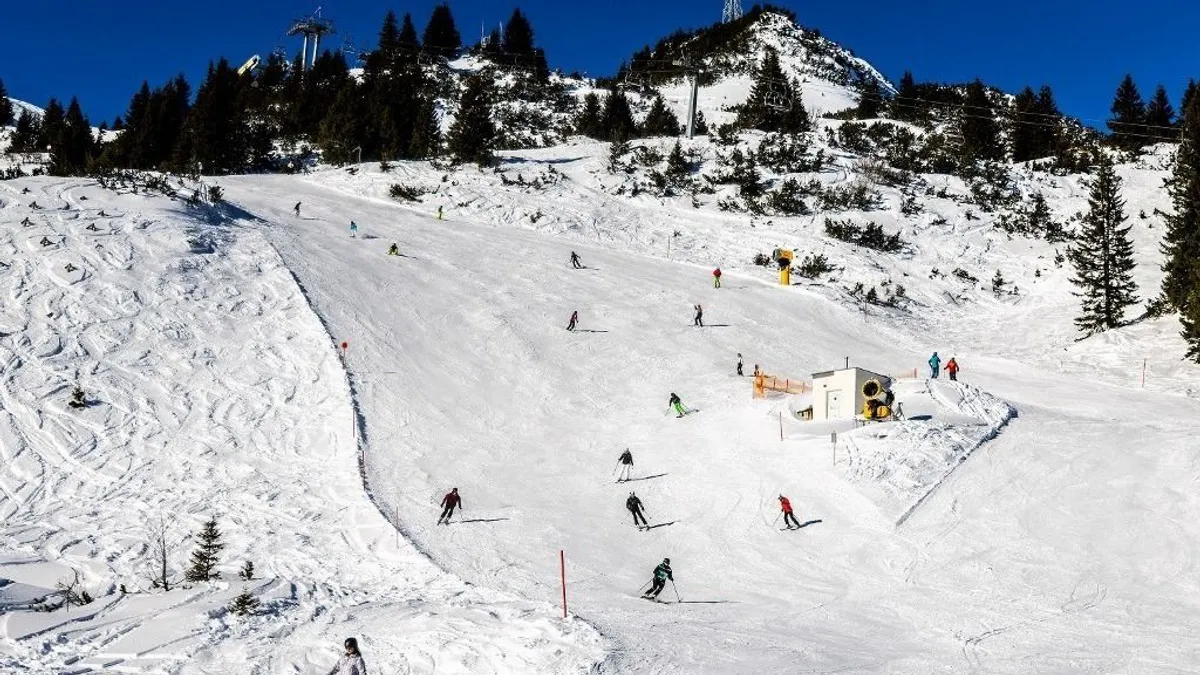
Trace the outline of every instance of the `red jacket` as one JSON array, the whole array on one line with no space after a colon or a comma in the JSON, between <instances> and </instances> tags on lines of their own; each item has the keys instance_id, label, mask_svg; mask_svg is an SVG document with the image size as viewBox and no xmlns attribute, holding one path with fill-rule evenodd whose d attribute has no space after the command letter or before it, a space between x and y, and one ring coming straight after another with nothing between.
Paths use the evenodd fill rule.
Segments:
<instances>
[{"instance_id":1,"label":"red jacket","mask_svg":"<svg viewBox=\"0 0 1200 675\"><path fill-rule=\"evenodd\" d=\"M792 513L793 511L792 507L789 500L785 497L781 497L779 501L780 501L782 510L785 513Z\"/></svg>"},{"instance_id":2,"label":"red jacket","mask_svg":"<svg viewBox=\"0 0 1200 675\"><path fill-rule=\"evenodd\" d=\"M458 507L462 501L460 497L457 493L451 492L445 495L441 505L444 507Z\"/></svg>"},{"instance_id":3,"label":"red jacket","mask_svg":"<svg viewBox=\"0 0 1200 675\"><path fill-rule=\"evenodd\" d=\"M714 270L713 275L714 276L719 278L721 275L721 270L718 268Z\"/></svg>"},{"instance_id":4,"label":"red jacket","mask_svg":"<svg viewBox=\"0 0 1200 675\"><path fill-rule=\"evenodd\" d=\"M952 373L956 373L959 369L957 362L952 358L945 367L945 371Z\"/></svg>"}]
</instances>

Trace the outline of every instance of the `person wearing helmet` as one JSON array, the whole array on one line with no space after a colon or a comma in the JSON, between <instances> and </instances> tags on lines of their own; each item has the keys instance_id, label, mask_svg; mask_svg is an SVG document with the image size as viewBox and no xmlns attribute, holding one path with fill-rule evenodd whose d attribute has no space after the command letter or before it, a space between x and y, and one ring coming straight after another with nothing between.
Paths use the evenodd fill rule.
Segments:
<instances>
[{"instance_id":1,"label":"person wearing helmet","mask_svg":"<svg viewBox=\"0 0 1200 675\"><path fill-rule=\"evenodd\" d=\"M443 509L441 516L439 517L438 524L444 523L448 525L456 507L461 509L461 500L456 487L444 496L441 505Z\"/></svg>"},{"instance_id":2,"label":"person wearing helmet","mask_svg":"<svg viewBox=\"0 0 1200 675\"><path fill-rule=\"evenodd\" d=\"M651 599L655 599L665 586L667 579L673 581L673 573L670 564L670 558L665 558L655 569L653 573L653 583L650 589L645 593L643 597Z\"/></svg>"},{"instance_id":3,"label":"person wearing helmet","mask_svg":"<svg viewBox=\"0 0 1200 675\"><path fill-rule=\"evenodd\" d=\"M671 393L669 401L669 406L673 407L677 413L677 417L682 418L687 413L687 409L683 405L679 396L675 393Z\"/></svg>"},{"instance_id":4,"label":"person wearing helmet","mask_svg":"<svg viewBox=\"0 0 1200 675\"><path fill-rule=\"evenodd\" d=\"M331 671L327 675L366 675L367 671L361 654L358 648L357 641L355 637L348 637L344 643L344 648L345 652Z\"/></svg>"},{"instance_id":5,"label":"person wearing helmet","mask_svg":"<svg viewBox=\"0 0 1200 675\"><path fill-rule=\"evenodd\" d=\"M800 528L800 524L794 515L792 507L788 498L781 494L778 497L783 515L784 524L787 529L793 529L793 524L796 529Z\"/></svg>"},{"instance_id":6,"label":"person wearing helmet","mask_svg":"<svg viewBox=\"0 0 1200 675\"><path fill-rule=\"evenodd\" d=\"M641 500L631 491L626 502L626 506L633 516L634 524L640 529L648 529L648 523L642 511L643 507Z\"/></svg>"}]
</instances>

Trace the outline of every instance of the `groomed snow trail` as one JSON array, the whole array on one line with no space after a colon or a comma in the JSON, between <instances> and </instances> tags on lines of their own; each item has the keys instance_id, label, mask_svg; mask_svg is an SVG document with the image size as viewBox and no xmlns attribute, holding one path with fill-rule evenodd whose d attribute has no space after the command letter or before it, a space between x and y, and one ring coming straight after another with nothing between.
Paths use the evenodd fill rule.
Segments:
<instances>
[{"instance_id":1,"label":"groomed snow trail","mask_svg":"<svg viewBox=\"0 0 1200 675\"><path fill-rule=\"evenodd\" d=\"M373 673L584 672L602 656L599 638L587 625L555 621L549 607L471 585L441 571L390 527L364 493L352 438L350 392L338 354L291 275L261 233L158 197L107 192L91 181L29 179L0 183L0 540L0 671L23 673L327 673L344 637L358 635ZM148 528L161 519L167 523L172 575L179 578L202 520L215 516L225 537L220 581L163 592L149 589ZM84 607L45 613L21 610L76 570L96 601ZM237 618L224 609L245 588L264 603L258 617ZM65 405L76 382L87 392L88 408L75 411ZM255 579L239 582L236 571L246 559L255 562Z\"/></svg>"},{"instance_id":2,"label":"groomed snow trail","mask_svg":"<svg viewBox=\"0 0 1200 675\"><path fill-rule=\"evenodd\" d=\"M970 382L1010 402L1021 415L952 474L904 526L832 465L829 437L792 425L781 444L774 402L752 402L749 381L732 375L736 352L776 374L798 378L851 361L886 374L908 372L952 334L925 332L917 340L805 289L775 287L767 273L726 274L722 290L713 290L708 269L623 251L632 213L615 202L614 222L596 221L602 245L466 220L434 220L435 205L401 206L376 198L377 188L330 170L309 179L252 177L223 180L232 200L256 216L337 340L349 341L349 370L364 421L368 473L374 493L401 529L438 562L470 581L546 601L557 600L557 550L566 549L572 608L616 641L605 670L635 673L822 672L926 674L932 670L995 672L1187 672L1200 646L1183 632L1155 627L1187 625L1200 609L1200 592L1186 574L1199 540L1200 504L1189 494L1195 467L1181 443L1198 431L1196 401L1129 390L999 357L1018 336L997 331L957 355L970 365ZM671 557L684 605L654 605L635 597L663 556ZM798 532L782 532L773 524L779 492L790 495L802 521L822 520ZM466 501L461 522L435 526L440 495L456 485ZM637 532L622 506L630 488L640 495L656 529ZM577 186L562 208L604 214L607 198ZM622 449L632 448L641 481L616 486L611 471ZM679 420L665 412L672 390L701 412ZM490 192L494 208L521 212L525 195ZM1167 533L1148 527L1150 512L1167 513ZM707 328L690 326L694 303L703 303ZM580 332L563 331L572 310L580 310ZM569 269L572 248L589 269ZM351 219L359 224L359 238L348 237ZM1139 559L1122 534L1143 547ZM396 241L403 256L383 254ZM1119 516L1106 500L1116 494ZM302 200L300 219L289 209Z\"/></svg>"}]
</instances>

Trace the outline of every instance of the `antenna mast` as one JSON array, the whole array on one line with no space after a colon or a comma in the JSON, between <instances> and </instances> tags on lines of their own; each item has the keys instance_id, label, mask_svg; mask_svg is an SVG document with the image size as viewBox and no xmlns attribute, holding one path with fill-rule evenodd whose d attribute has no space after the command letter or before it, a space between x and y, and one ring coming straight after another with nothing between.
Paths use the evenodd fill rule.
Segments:
<instances>
[{"instance_id":1,"label":"antenna mast","mask_svg":"<svg viewBox=\"0 0 1200 675\"><path fill-rule=\"evenodd\" d=\"M726 23L742 18L744 13L740 0L724 0L723 18L721 22Z\"/></svg>"}]
</instances>

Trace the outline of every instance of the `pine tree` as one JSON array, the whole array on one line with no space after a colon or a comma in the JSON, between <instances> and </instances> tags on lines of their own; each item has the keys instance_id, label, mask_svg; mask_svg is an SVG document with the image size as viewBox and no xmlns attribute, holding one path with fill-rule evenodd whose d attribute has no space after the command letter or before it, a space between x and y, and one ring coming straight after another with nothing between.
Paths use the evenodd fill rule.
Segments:
<instances>
[{"instance_id":1,"label":"pine tree","mask_svg":"<svg viewBox=\"0 0 1200 675\"><path fill-rule=\"evenodd\" d=\"M1167 189L1172 201L1172 213L1166 216L1167 229L1162 247L1166 260L1162 270L1166 273L1162 286L1163 298L1167 305L1181 313L1182 334L1188 345L1187 357L1200 363L1200 96L1192 96L1183 114L1184 124L1172 174L1167 183Z\"/></svg>"},{"instance_id":2,"label":"pine tree","mask_svg":"<svg viewBox=\"0 0 1200 675\"><path fill-rule=\"evenodd\" d=\"M892 112L894 118L907 121L916 121L921 118L918 102L920 96L911 71L906 70L901 78Z\"/></svg>"},{"instance_id":3,"label":"pine tree","mask_svg":"<svg viewBox=\"0 0 1200 675\"><path fill-rule=\"evenodd\" d=\"M1136 150L1145 144L1143 139L1146 111L1145 104L1130 74L1127 74L1116 91L1111 108L1112 116L1106 124L1112 132L1112 139L1115 146L1128 150Z\"/></svg>"},{"instance_id":4,"label":"pine tree","mask_svg":"<svg viewBox=\"0 0 1200 675\"><path fill-rule=\"evenodd\" d=\"M683 154L680 142L677 140L667 158L666 175L672 184L678 185L684 181L691 173L691 168Z\"/></svg>"},{"instance_id":5,"label":"pine tree","mask_svg":"<svg viewBox=\"0 0 1200 675\"><path fill-rule=\"evenodd\" d=\"M510 57L532 57L534 52L534 34L531 24L518 7L513 13L504 27L503 46L503 52ZM513 63L519 62L514 59Z\"/></svg>"},{"instance_id":6,"label":"pine tree","mask_svg":"<svg viewBox=\"0 0 1200 675\"><path fill-rule=\"evenodd\" d=\"M1059 146L1059 127L1061 123L1061 113L1057 105L1052 91L1049 85L1044 85L1040 88L1034 111L1037 115L1039 125L1035 127L1037 142L1034 148L1035 157L1046 157L1054 155Z\"/></svg>"},{"instance_id":7,"label":"pine tree","mask_svg":"<svg viewBox=\"0 0 1200 675\"><path fill-rule=\"evenodd\" d=\"M606 137L602 119L602 114L599 96L594 92L589 92L584 99L583 105L575 120L575 132L579 134L600 140Z\"/></svg>"},{"instance_id":8,"label":"pine tree","mask_svg":"<svg viewBox=\"0 0 1200 675\"><path fill-rule=\"evenodd\" d=\"M871 119L878 118L885 107L884 92L878 81L871 77L866 77L859 86L859 101L854 115L859 119Z\"/></svg>"},{"instance_id":9,"label":"pine tree","mask_svg":"<svg viewBox=\"0 0 1200 675\"><path fill-rule=\"evenodd\" d=\"M239 571L239 578L246 580L252 580L254 577L254 565L252 561L246 560L243 565L243 566Z\"/></svg>"},{"instance_id":10,"label":"pine tree","mask_svg":"<svg viewBox=\"0 0 1200 675\"><path fill-rule=\"evenodd\" d=\"M1075 320L1076 327L1087 335L1123 325L1125 310L1137 302L1132 274L1134 266L1132 243L1129 236L1131 226L1125 225L1124 201L1120 195L1121 182L1110 157L1102 153L1099 168L1091 185L1088 214L1084 218L1082 231L1075 245L1069 249L1068 255L1076 270L1072 281L1080 290L1076 295L1081 298L1081 313Z\"/></svg>"},{"instance_id":11,"label":"pine tree","mask_svg":"<svg viewBox=\"0 0 1200 675\"><path fill-rule=\"evenodd\" d=\"M1195 95L1197 88L1197 84L1194 79L1190 79L1181 98L1180 113L1177 122L1178 126L1182 128L1186 122L1185 113L1189 107L1190 101Z\"/></svg>"},{"instance_id":12,"label":"pine tree","mask_svg":"<svg viewBox=\"0 0 1200 675\"><path fill-rule=\"evenodd\" d=\"M198 89L195 104L187 118L185 138L176 150L176 165L192 168L197 162L203 164L205 173L226 173L244 169L251 163L249 138L246 116L238 104L239 77L226 59L222 58L215 64L210 63L205 80Z\"/></svg>"},{"instance_id":13,"label":"pine tree","mask_svg":"<svg viewBox=\"0 0 1200 675\"><path fill-rule=\"evenodd\" d=\"M1041 118L1036 115L1038 104L1037 97L1031 87L1027 86L1013 99L1014 121L1010 136L1012 158L1013 162L1023 162L1040 157L1038 150Z\"/></svg>"},{"instance_id":14,"label":"pine tree","mask_svg":"<svg viewBox=\"0 0 1200 675\"><path fill-rule=\"evenodd\" d=\"M412 158L425 159L435 157L441 154L441 148L442 136L435 101L431 98L424 98L419 101L408 156Z\"/></svg>"},{"instance_id":15,"label":"pine tree","mask_svg":"<svg viewBox=\"0 0 1200 675\"><path fill-rule=\"evenodd\" d=\"M28 110L23 110L18 117L11 139L10 152L30 153L39 151L38 145L41 134L41 119L34 115ZM44 146L40 149L44 151Z\"/></svg>"},{"instance_id":16,"label":"pine tree","mask_svg":"<svg viewBox=\"0 0 1200 675\"><path fill-rule=\"evenodd\" d=\"M1154 95L1147 106L1145 121L1147 128L1144 133L1148 135L1162 137L1166 139L1172 135L1168 128L1174 125L1174 111L1170 103L1169 98L1164 86L1160 84L1157 87Z\"/></svg>"},{"instance_id":17,"label":"pine tree","mask_svg":"<svg viewBox=\"0 0 1200 675\"><path fill-rule=\"evenodd\" d=\"M702 111L697 111L693 130L696 135L706 135L710 132L705 118Z\"/></svg>"},{"instance_id":18,"label":"pine tree","mask_svg":"<svg viewBox=\"0 0 1200 675\"><path fill-rule=\"evenodd\" d=\"M449 5L443 3L434 8L432 15L423 35L423 44L426 52L449 59L456 55L462 44L460 34L456 27Z\"/></svg>"},{"instance_id":19,"label":"pine tree","mask_svg":"<svg viewBox=\"0 0 1200 675\"><path fill-rule=\"evenodd\" d=\"M215 518L206 522L198 535L198 544L191 557L191 563L185 574L186 580L190 582L203 582L219 578L219 574L216 570L220 552L225 546L221 541L221 535Z\"/></svg>"},{"instance_id":20,"label":"pine tree","mask_svg":"<svg viewBox=\"0 0 1200 675\"><path fill-rule=\"evenodd\" d=\"M624 92L614 86L610 91L606 99L601 120L606 139L612 141L624 141L636 136L636 125L634 121L627 97Z\"/></svg>"},{"instance_id":21,"label":"pine tree","mask_svg":"<svg viewBox=\"0 0 1200 675\"><path fill-rule=\"evenodd\" d=\"M244 591L234 598L229 608L230 612L239 616L245 616L255 614L261 602L252 594L247 590L242 590Z\"/></svg>"},{"instance_id":22,"label":"pine tree","mask_svg":"<svg viewBox=\"0 0 1200 675\"><path fill-rule=\"evenodd\" d=\"M94 142L90 123L84 115L77 98L73 97L65 115L62 134L55 144L56 148L54 154L55 162L59 167L58 175L79 175L85 173L92 151Z\"/></svg>"},{"instance_id":23,"label":"pine tree","mask_svg":"<svg viewBox=\"0 0 1200 675\"><path fill-rule=\"evenodd\" d=\"M995 118L994 106L981 80L977 79L967 86L964 108L960 118L960 127L963 141L962 152L963 161L970 166L980 160L998 160L1003 158L1003 148L1000 142L999 131Z\"/></svg>"},{"instance_id":24,"label":"pine tree","mask_svg":"<svg viewBox=\"0 0 1200 675\"><path fill-rule=\"evenodd\" d=\"M400 50L401 40L400 30L395 12L389 9L386 14L380 30L377 48L368 57L365 69L369 75L376 75L391 70L394 66ZM302 66L297 70L292 71L298 75L304 70Z\"/></svg>"},{"instance_id":25,"label":"pine tree","mask_svg":"<svg viewBox=\"0 0 1200 675\"><path fill-rule=\"evenodd\" d=\"M353 81L345 84L322 121L317 141L325 160L337 164L352 162L358 157L355 148L362 148L365 142L365 121L360 112L365 104L360 85ZM373 156L368 149L367 156Z\"/></svg>"},{"instance_id":26,"label":"pine tree","mask_svg":"<svg viewBox=\"0 0 1200 675\"><path fill-rule=\"evenodd\" d=\"M768 48L756 73L754 83L747 101L740 107L737 119L737 125L744 128L753 128L765 131L801 133L811 129L811 121L794 86L785 76L780 65L778 54L774 49Z\"/></svg>"},{"instance_id":27,"label":"pine tree","mask_svg":"<svg viewBox=\"0 0 1200 675\"><path fill-rule=\"evenodd\" d=\"M491 95L489 82L483 76L472 76L467 82L456 117L448 135L448 149L454 161L458 163L474 162L482 166L492 165L495 160L494 152L497 140L497 130L491 118Z\"/></svg>"},{"instance_id":28,"label":"pine tree","mask_svg":"<svg viewBox=\"0 0 1200 675\"><path fill-rule=\"evenodd\" d=\"M680 125L678 119L672 111L667 108L662 97L657 95L642 125L642 136L646 137L663 136L677 136L680 132Z\"/></svg>"},{"instance_id":29,"label":"pine tree","mask_svg":"<svg viewBox=\"0 0 1200 675\"><path fill-rule=\"evenodd\" d=\"M417 33L410 13L405 13L399 35L398 46L402 56L415 58L415 54L420 50L420 45L418 41Z\"/></svg>"},{"instance_id":30,"label":"pine tree","mask_svg":"<svg viewBox=\"0 0 1200 675\"><path fill-rule=\"evenodd\" d=\"M7 126L11 124L14 120L13 110L13 106L2 80L0 80L0 127Z\"/></svg>"}]
</instances>

